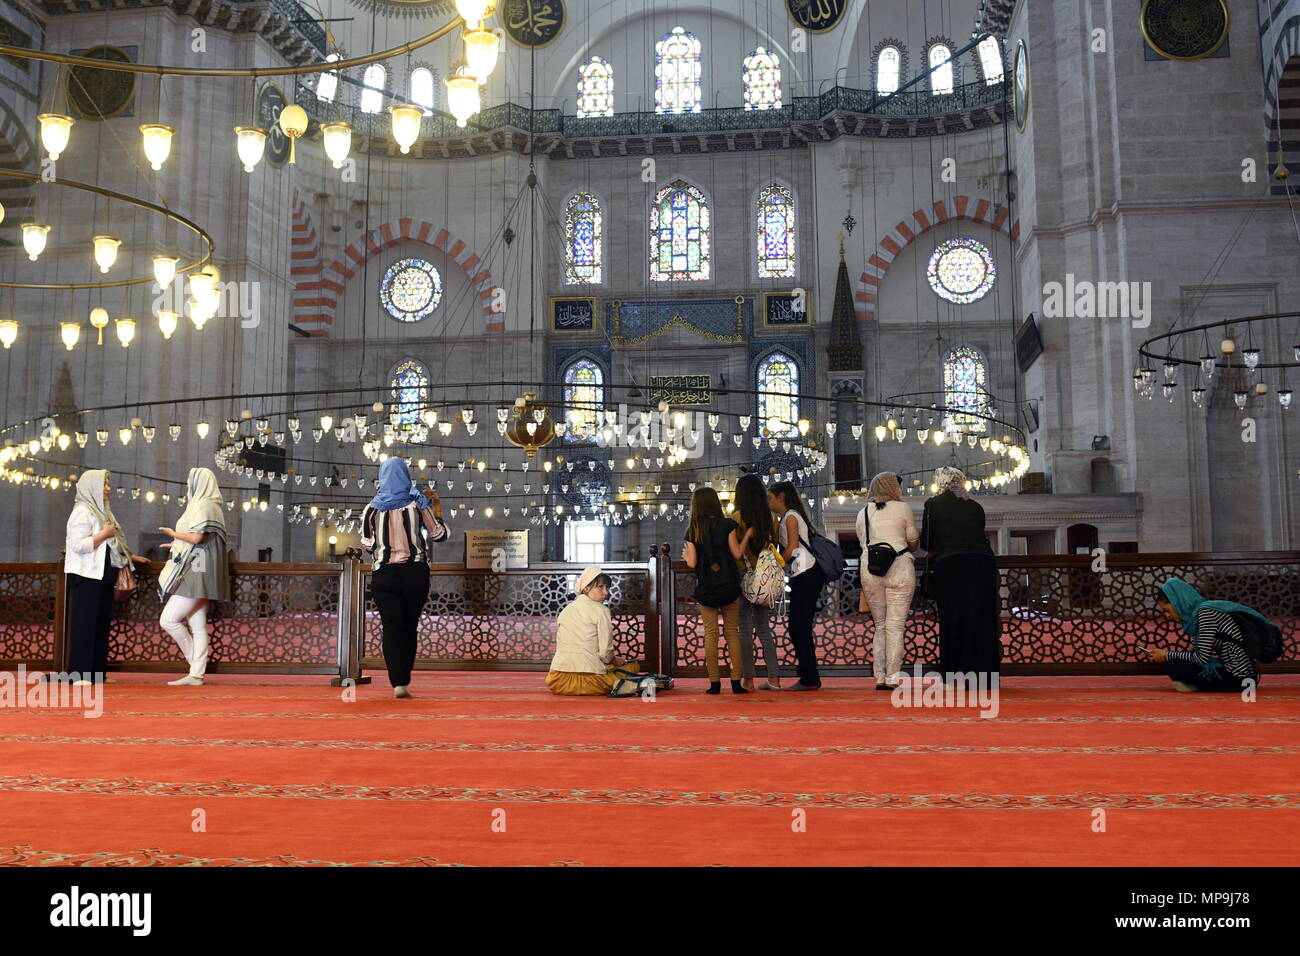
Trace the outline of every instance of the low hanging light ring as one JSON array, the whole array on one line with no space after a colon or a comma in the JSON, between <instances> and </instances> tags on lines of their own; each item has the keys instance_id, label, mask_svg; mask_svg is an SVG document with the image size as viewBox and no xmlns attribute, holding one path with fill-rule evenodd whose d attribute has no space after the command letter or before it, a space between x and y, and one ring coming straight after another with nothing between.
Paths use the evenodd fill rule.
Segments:
<instances>
[{"instance_id":1,"label":"low hanging light ring","mask_svg":"<svg viewBox=\"0 0 1300 956\"><path fill-rule=\"evenodd\" d=\"M200 258L176 269L177 275L202 267L211 261L214 249L213 240L207 232L191 220L158 204L94 185L70 180L56 179L51 182L55 185L86 191L156 213L189 229L205 244L206 250ZM37 283L0 281L0 288L63 290L88 290L124 287L156 282L155 278L151 275L143 278L85 283ZM0 176L35 181L42 181L40 174L14 169L0 168Z\"/></svg>"}]
</instances>

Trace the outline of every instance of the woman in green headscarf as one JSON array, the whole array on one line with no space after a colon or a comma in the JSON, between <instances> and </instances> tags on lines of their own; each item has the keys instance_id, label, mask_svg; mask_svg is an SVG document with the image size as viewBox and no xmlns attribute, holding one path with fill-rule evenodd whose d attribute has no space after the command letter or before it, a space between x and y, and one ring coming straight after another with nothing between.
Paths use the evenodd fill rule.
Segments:
<instances>
[{"instance_id":1,"label":"woman in green headscarf","mask_svg":"<svg viewBox=\"0 0 1300 956\"><path fill-rule=\"evenodd\" d=\"M1245 651L1242 644L1244 635L1231 614L1244 612L1267 620L1254 609L1229 601L1207 600L1193 587L1175 576L1160 586L1157 599L1158 607L1172 620L1181 625L1183 631L1193 639L1191 651L1166 651L1162 649L1147 649L1150 661L1166 664L1168 673L1177 691L1241 692L1246 679L1258 684L1259 674L1257 664Z\"/></svg>"},{"instance_id":2,"label":"woman in green headscarf","mask_svg":"<svg viewBox=\"0 0 1300 956\"><path fill-rule=\"evenodd\" d=\"M91 679L102 680L107 666L112 605L118 572L132 560L146 564L145 559L132 555L109 504L110 472L93 468L82 473L76 484L74 505L66 526L64 569L67 574L70 611L70 668L79 683L89 683Z\"/></svg>"}]
</instances>

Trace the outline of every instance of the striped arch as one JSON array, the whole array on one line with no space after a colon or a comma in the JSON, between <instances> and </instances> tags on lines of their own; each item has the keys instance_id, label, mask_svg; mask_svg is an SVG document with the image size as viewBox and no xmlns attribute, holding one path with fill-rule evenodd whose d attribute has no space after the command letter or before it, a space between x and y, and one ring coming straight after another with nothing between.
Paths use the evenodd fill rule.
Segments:
<instances>
[{"instance_id":1,"label":"striped arch","mask_svg":"<svg viewBox=\"0 0 1300 956\"><path fill-rule=\"evenodd\" d=\"M964 220L986 225L1014 240L1018 238L1020 225L1018 220L1011 224L1008 208L986 199L976 199L966 196L957 196L916 210L906 219L896 224L891 231L882 238L867 261L867 271L862 273L856 287L854 308L859 319L875 319L879 287L892 263L906 247L920 236L943 223L955 220Z\"/></svg>"},{"instance_id":2,"label":"striped arch","mask_svg":"<svg viewBox=\"0 0 1300 956\"><path fill-rule=\"evenodd\" d=\"M30 172L38 172L39 156L34 141L6 99L0 99L0 167ZM4 224L0 229L12 234L10 241L19 244L18 232L20 223L30 218L34 201L33 184L29 181L0 176L0 201L6 209Z\"/></svg>"},{"instance_id":3,"label":"striped arch","mask_svg":"<svg viewBox=\"0 0 1300 956\"><path fill-rule=\"evenodd\" d=\"M338 258L322 271L320 282L320 306L316 312L302 318L309 330L318 335L328 334L347 282L354 277L368 259L407 240L424 243L445 252L477 289L487 331L503 331L505 327L505 313L492 310L494 285L490 272L465 241L423 220L401 218L385 224L349 244Z\"/></svg>"},{"instance_id":4,"label":"striped arch","mask_svg":"<svg viewBox=\"0 0 1300 956\"><path fill-rule=\"evenodd\" d=\"M327 301L322 292L320 246L320 238L313 221L310 210L295 189L293 194L291 212L291 276L294 282L293 299L293 322L297 327L307 329L313 334L324 334L324 330L311 328L321 321L321 310Z\"/></svg>"},{"instance_id":5,"label":"striped arch","mask_svg":"<svg viewBox=\"0 0 1300 956\"><path fill-rule=\"evenodd\" d=\"M1300 15L1289 19L1282 27L1271 57L1266 66L1265 77L1267 162L1270 190L1274 194L1285 194L1288 185L1294 188L1298 164L1296 158L1300 150ZM1277 151L1283 149L1292 177L1285 185L1271 178L1277 169Z\"/></svg>"}]
</instances>

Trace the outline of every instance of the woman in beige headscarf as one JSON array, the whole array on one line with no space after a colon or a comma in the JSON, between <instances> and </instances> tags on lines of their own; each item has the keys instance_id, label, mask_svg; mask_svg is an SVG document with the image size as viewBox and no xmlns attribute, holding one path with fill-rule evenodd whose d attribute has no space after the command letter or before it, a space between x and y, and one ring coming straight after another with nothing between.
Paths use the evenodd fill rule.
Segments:
<instances>
[{"instance_id":1,"label":"woman in beige headscarf","mask_svg":"<svg viewBox=\"0 0 1300 956\"><path fill-rule=\"evenodd\" d=\"M917 548L919 535L911 509L903 500L900 482L895 474L883 472L872 478L868 492L868 502L857 518L856 531L863 550L859 568L863 595L874 620L873 667L877 690L890 690L899 683L903 660L906 625L916 583L914 560L911 552ZM881 574L870 573L870 555L873 548L887 561L891 547L896 554Z\"/></svg>"},{"instance_id":2,"label":"woman in beige headscarf","mask_svg":"<svg viewBox=\"0 0 1300 956\"><path fill-rule=\"evenodd\" d=\"M67 574L70 611L70 669L77 683L89 683L91 679L102 680L107 666L111 615L118 572L132 560L146 564L145 559L132 555L109 504L110 472L93 468L82 473L76 484L74 505L66 525L64 569Z\"/></svg>"},{"instance_id":3,"label":"woman in beige headscarf","mask_svg":"<svg viewBox=\"0 0 1300 956\"><path fill-rule=\"evenodd\" d=\"M223 497L214 473L209 468L191 468L188 478L186 507L175 528L163 527L159 529L174 539L170 544L171 555L159 579L160 596L165 602L159 624L177 643L189 664L189 674L168 684L174 686L202 686L208 658L207 609L209 602L230 600L230 588Z\"/></svg>"}]
</instances>

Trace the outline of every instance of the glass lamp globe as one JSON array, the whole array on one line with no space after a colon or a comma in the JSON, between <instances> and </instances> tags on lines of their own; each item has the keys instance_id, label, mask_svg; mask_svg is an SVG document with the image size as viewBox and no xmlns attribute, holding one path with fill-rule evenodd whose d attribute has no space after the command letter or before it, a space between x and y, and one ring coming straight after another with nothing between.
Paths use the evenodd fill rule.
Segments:
<instances>
[{"instance_id":1,"label":"glass lamp globe","mask_svg":"<svg viewBox=\"0 0 1300 956\"><path fill-rule=\"evenodd\" d=\"M237 136L237 154L243 166L245 172L251 173L263 157L267 135L265 130L259 127L235 126L234 130Z\"/></svg>"},{"instance_id":2,"label":"glass lamp globe","mask_svg":"<svg viewBox=\"0 0 1300 956\"><path fill-rule=\"evenodd\" d=\"M159 171L169 157L174 128L163 124L145 124L138 127L141 133L144 153L154 171Z\"/></svg>"}]
</instances>

